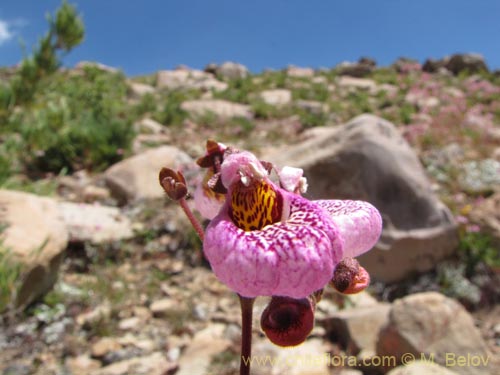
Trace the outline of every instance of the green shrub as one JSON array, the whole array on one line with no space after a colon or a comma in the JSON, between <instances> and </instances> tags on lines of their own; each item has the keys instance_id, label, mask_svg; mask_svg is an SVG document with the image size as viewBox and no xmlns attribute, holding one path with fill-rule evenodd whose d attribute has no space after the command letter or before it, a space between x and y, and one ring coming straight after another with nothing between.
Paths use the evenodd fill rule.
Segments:
<instances>
[{"instance_id":1,"label":"green shrub","mask_svg":"<svg viewBox=\"0 0 500 375\"><path fill-rule=\"evenodd\" d=\"M164 102L163 107L160 111L155 113L152 117L157 121L167 126L176 125L180 125L187 117L187 113L181 109L181 104L185 101L191 99L196 96L194 93L188 92L184 90L175 90L166 92L165 96L163 100Z\"/></svg>"},{"instance_id":2,"label":"green shrub","mask_svg":"<svg viewBox=\"0 0 500 375\"><path fill-rule=\"evenodd\" d=\"M326 86L322 84L315 83L310 85L311 86L298 88L292 90L292 95L294 100L300 99L305 100L312 100L321 102L325 102L330 98L330 94Z\"/></svg>"},{"instance_id":3,"label":"green shrub","mask_svg":"<svg viewBox=\"0 0 500 375\"><path fill-rule=\"evenodd\" d=\"M412 121L412 117L416 112L415 106L409 103L405 102L400 106L399 111L400 121L404 124L410 124Z\"/></svg>"},{"instance_id":4,"label":"green shrub","mask_svg":"<svg viewBox=\"0 0 500 375\"><path fill-rule=\"evenodd\" d=\"M271 105L265 102L261 99L256 99L251 102L251 108L254 113L256 118L266 119L277 118L282 118L290 115L291 113L290 107L286 106L281 107L279 106Z\"/></svg>"},{"instance_id":5,"label":"green shrub","mask_svg":"<svg viewBox=\"0 0 500 375\"><path fill-rule=\"evenodd\" d=\"M147 93L141 97L140 102L135 105L133 109L133 113L134 117L140 117L146 114L147 113L154 113L157 107L156 100L153 94L149 93Z\"/></svg>"},{"instance_id":6,"label":"green shrub","mask_svg":"<svg viewBox=\"0 0 500 375\"><path fill-rule=\"evenodd\" d=\"M227 89L219 92L214 92L214 98L222 99L234 102L248 104L250 100L249 94L255 91L256 89L251 76L246 76L248 77L237 79L231 80L227 82L229 85Z\"/></svg>"},{"instance_id":7,"label":"green shrub","mask_svg":"<svg viewBox=\"0 0 500 375\"><path fill-rule=\"evenodd\" d=\"M385 83L387 84L398 85L398 73L392 68L378 68L371 73L371 77L369 77L379 84L383 84Z\"/></svg>"},{"instance_id":8,"label":"green shrub","mask_svg":"<svg viewBox=\"0 0 500 375\"><path fill-rule=\"evenodd\" d=\"M11 119L12 125L17 128L22 137L23 147L21 158L27 171L37 174L48 172L58 173L63 169L69 172L83 168L94 169L102 169L120 160L130 147L133 134L132 123L125 100L127 87L123 76L102 71L94 67L87 67L81 75L69 74L58 74L47 80L34 98L33 105Z\"/></svg>"},{"instance_id":9,"label":"green shrub","mask_svg":"<svg viewBox=\"0 0 500 375\"><path fill-rule=\"evenodd\" d=\"M278 71L267 72L263 73L260 77L262 80L261 84L259 85L261 89L268 89L287 88L287 80L288 76L286 71L282 70Z\"/></svg>"},{"instance_id":10,"label":"green shrub","mask_svg":"<svg viewBox=\"0 0 500 375\"><path fill-rule=\"evenodd\" d=\"M490 236L480 232L473 232L461 231L459 247L465 263L465 275L468 277L472 277L475 273L477 267L481 262L491 267L500 267L500 254L497 248L492 244L492 240Z\"/></svg>"},{"instance_id":11,"label":"green shrub","mask_svg":"<svg viewBox=\"0 0 500 375\"><path fill-rule=\"evenodd\" d=\"M47 18L49 25L49 29L45 36L40 39L38 44L34 50L33 55L24 59L21 64L20 68L12 82L12 90L14 94L14 101L18 104L29 103L34 97L41 81L45 78L56 72L61 63L62 52L68 52L82 42L84 35L84 25L74 6L68 3L64 0L56 13L54 18L49 15Z\"/></svg>"},{"instance_id":12,"label":"green shrub","mask_svg":"<svg viewBox=\"0 0 500 375\"><path fill-rule=\"evenodd\" d=\"M16 293L18 287L21 270L21 265L13 259L10 249L5 247L0 240L0 313L4 312L8 307ZM0 233L6 229L4 225L0 224Z\"/></svg>"},{"instance_id":13,"label":"green shrub","mask_svg":"<svg viewBox=\"0 0 500 375\"><path fill-rule=\"evenodd\" d=\"M358 91L354 92L350 92L347 97L347 100L351 103L356 114L367 113L372 113L373 111L372 105L370 103L370 97L368 93L364 91Z\"/></svg>"},{"instance_id":14,"label":"green shrub","mask_svg":"<svg viewBox=\"0 0 500 375\"><path fill-rule=\"evenodd\" d=\"M321 113L314 113L305 109L295 108L294 113L298 115L301 123L304 128L309 128L321 126L325 125L328 119L327 114L323 112Z\"/></svg>"}]
</instances>

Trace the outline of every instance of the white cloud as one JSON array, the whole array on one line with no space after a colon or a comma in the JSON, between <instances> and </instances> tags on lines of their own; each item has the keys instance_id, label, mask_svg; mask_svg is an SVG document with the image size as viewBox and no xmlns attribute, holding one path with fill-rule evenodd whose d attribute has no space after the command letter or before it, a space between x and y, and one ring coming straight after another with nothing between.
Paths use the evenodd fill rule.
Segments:
<instances>
[{"instance_id":1,"label":"white cloud","mask_svg":"<svg viewBox=\"0 0 500 375\"><path fill-rule=\"evenodd\" d=\"M10 27L9 23L3 20L0 20L0 45L1 45L13 38L14 34L13 33L10 29Z\"/></svg>"}]
</instances>

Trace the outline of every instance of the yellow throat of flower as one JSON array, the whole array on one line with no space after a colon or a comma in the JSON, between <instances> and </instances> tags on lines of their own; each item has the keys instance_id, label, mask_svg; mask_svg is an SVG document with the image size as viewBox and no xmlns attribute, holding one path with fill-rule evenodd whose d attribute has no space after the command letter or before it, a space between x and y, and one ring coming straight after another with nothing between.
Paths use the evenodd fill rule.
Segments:
<instances>
[{"instance_id":1,"label":"yellow throat of flower","mask_svg":"<svg viewBox=\"0 0 500 375\"><path fill-rule=\"evenodd\" d=\"M236 226L246 231L258 230L263 228L268 225L275 223L281 220L283 203L281 194L274 190L273 186L264 180L254 181L248 186L244 186L240 181L232 191L231 200L231 204L229 214Z\"/></svg>"}]
</instances>

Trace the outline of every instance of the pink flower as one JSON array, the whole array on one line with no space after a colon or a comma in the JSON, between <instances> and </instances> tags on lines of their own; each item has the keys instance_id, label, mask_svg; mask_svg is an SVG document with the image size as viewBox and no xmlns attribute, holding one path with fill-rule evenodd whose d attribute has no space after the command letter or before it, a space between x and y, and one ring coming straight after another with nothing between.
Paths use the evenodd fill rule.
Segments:
<instances>
[{"instance_id":1,"label":"pink flower","mask_svg":"<svg viewBox=\"0 0 500 375\"><path fill-rule=\"evenodd\" d=\"M216 142L212 140L208 140L206 145L207 151L205 155L197 160L197 164L202 167L208 169L202 183L197 185L194 195L195 204L197 209L204 218L213 219L220 210L225 200L225 191L221 191L220 186L215 186L218 175L218 171L222 162L223 154L227 148L224 144Z\"/></svg>"},{"instance_id":2,"label":"pink flower","mask_svg":"<svg viewBox=\"0 0 500 375\"><path fill-rule=\"evenodd\" d=\"M283 169L279 174L283 188L271 181L268 169L253 154L246 151L226 153L220 168L220 180L227 191L226 199L219 213L215 216L206 229L203 250L216 276L229 287L244 297L269 296L284 296L298 299L304 298L325 287L334 275L335 268L344 258L357 256L371 249L378 239L382 228L382 222L379 212L369 203L358 201L329 200L309 201L295 192L304 186L303 174L294 169Z\"/></svg>"}]
</instances>

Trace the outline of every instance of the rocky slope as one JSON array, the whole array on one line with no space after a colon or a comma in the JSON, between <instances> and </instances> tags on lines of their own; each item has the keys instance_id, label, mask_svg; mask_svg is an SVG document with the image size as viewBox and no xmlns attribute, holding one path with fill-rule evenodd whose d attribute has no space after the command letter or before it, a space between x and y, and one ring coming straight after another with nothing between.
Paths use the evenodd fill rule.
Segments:
<instances>
[{"instance_id":1,"label":"rocky slope","mask_svg":"<svg viewBox=\"0 0 500 375\"><path fill-rule=\"evenodd\" d=\"M475 55L459 55L422 64L402 58L389 67L378 67L370 58L321 70L297 67L251 75L245 67L236 63L210 64L203 72L185 68L127 80L129 105L148 104L135 122L136 135L131 155L99 174L83 169L69 175L52 176L43 181L53 188L49 197L0 189L2 236L0 266L3 314L0 335L0 374L237 374L240 320L237 297L214 278L200 251L201 245L178 206L166 200L156 178L161 166L180 167L194 184L200 178L193 160L203 154L206 138L254 151L265 160L304 168L311 198L351 198L368 200L378 207L384 218L384 232L374 251L359 259L375 279L369 291L353 297L342 297L329 289L316 309L316 327L306 343L289 351L273 346L264 336L257 321L267 301L259 298L254 313L254 355L263 361L251 365L254 374L420 374L490 374L499 373L500 341L500 259L500 88L498 76L488 71L485 62Z\"/></svg>"}]
</instances>

